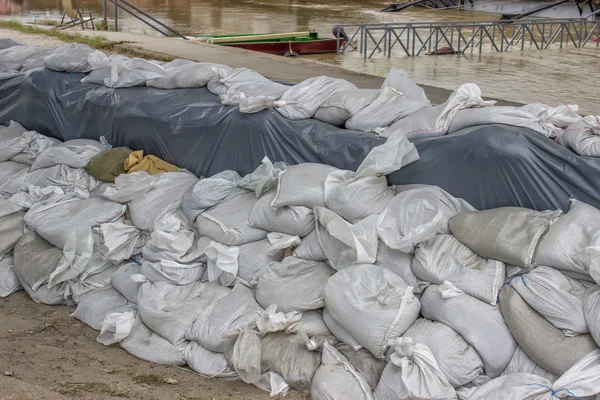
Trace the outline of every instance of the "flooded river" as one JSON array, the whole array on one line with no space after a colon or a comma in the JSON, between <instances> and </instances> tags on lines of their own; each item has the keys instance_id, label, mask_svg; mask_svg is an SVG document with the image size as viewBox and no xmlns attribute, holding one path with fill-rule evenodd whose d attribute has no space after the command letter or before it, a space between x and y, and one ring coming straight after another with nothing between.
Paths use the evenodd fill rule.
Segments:
<instances>
[{"instance_id":1,"label":"flooded river","mask_svg":"<svg viewBox=\"0 0 600 400\"><path fill-rule=\"evenodd\" d=\"M333 54L306 56L314 61L331 64L355 71L384 76L391 67L405 68L418 83L452 89L463 83L474 82L480 85L485 95L518 102L542 102L552 105L563 103L579 104L581 112L600 114L600 80L598 74L600 63L600 48L592 45L583 49L515 50L503 53L488 51L478 54L406 57L398 53L390 58L378 56L366 61L356 52L339 55ZM316 30L323 36L331 36L332 25L340 23L375 23L433 21L486 20L498 19L498 15L456 10L435 10L418 7L398 13L385 13L379 12L390 2L371 0L149 0L129 0L130 2L186 35L197 35L282 32ZM25 21L61 18L61 0L0 0L0 16ZM119 24L122 29L153 34L152 30L124 13L119 12ZM103 0L78 0L97 17L103 16ZM112 4L109 3L108 16L112 18Z\"/></svg>"}]
</instances>

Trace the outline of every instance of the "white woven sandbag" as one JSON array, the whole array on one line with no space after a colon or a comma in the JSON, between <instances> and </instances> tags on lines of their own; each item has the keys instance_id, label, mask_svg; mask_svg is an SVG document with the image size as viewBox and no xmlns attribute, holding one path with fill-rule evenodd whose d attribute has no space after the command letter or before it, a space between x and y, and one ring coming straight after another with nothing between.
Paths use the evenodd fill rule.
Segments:
<instances>
[{"instance_id":1,"label":"white woven sandbag","mask_svg":"<svg viewBox=\"0 0 600 400\"><path fill-rule=\"evenodd\" d=\"M401 336L404 338L411 338L414 343L419 343L428 347L438 363L439 367L453 387L458 387L471 382L478 377L484 374L484 367L482 359L474 348L465 341L462 336L448 326L442 323L420 318Z\"/></svg>"},{"instance_id":2,"label":"white woven sandbag","mask_svg":"<svg viewBox=\"0 0 600 400\"><path fill-rule=\"evenodd\" d=\"M137 314L137 310L128 310L130 311L119 312L115 312L107 314L101 325L100 333L96 339L100 343L107 345L115 344L126 338L130 334L135 322L135 318Z\"/></svg>"},{"instance_id":3,"label":"white woven sandbag","mask_svg":"<svg viewBox=\"0 0 600 400\"><path fill-rule=\"evenodd\" d=\"M301 244L294 250L293 255L296 257L308 260L319 261L326 261L327 257L322 248L319 242L317 228L315 228L310 234L303 238Z\"/></svg>"},{"instance_id":4,"label":"white woven sandbag","mask_svg":"<svg viewBox=\"0 0 600 400\"><path fill-rule=\"evenodd\" d=\"M254 192L257 198L259 198L264 194L270 191L276 187L278 183L278 178L282 171L284 171L287 167L285 163L281 162L276 162L274 163L266 156L261 160L261 164L251 173L244 176L237 182L237 186L243 189L249 190Z\"/></svg>"},{"instance_id":5,"label":"white woven sandbag","mask_svg":"<svg viewBox=\"0 0 600 400\"><path fill-rule=\"evenodd\" d=\"M125 299L119 292L112 288L93 291L83 296L76 309L71 316L81 321L93 329L100 331L103 322L107 314L115 312L122 312L132 309L134 306Z\"/></svg>"},{"instance_id":6,"label":"white woven sandbag","mask_svg":"<svg viewBox=\"0 0 600 400\"><path fill-rule=\"evenodd\" d=\"M508 364L517 345L504 321L502 314L497 306L492 306L467 294L463 293L451 284L446 283L441 286L428 286L421 298L421 314L428 319L444 323L461 335L479 354L484 362L486 375L493 378L499 376Z\"/></svg>"},{"instance_id":7,"label":"white woven sandbag","mask_svg":"<svg viewBox=\"0 0 600 400\"><path fill-rule=\"evenodd\" d=\"M13 253L14 270L23 286L27 285L31 290L35 291L48 282L50 276L63 256L62 250L53 246L34 232L28 232L16 243Z\"/></svg>"},{"instance_id":8,"label":"white woven sandbag","mask_svg":"<svg viewBox=\"0 0 600 400\"><path fill-rule=\"evenodd\" d=\"M350 363L362 376L366 381L371 389L375 389L387 364L386 361L374 357L370 352L365 349L361 349L356 351L348 345L344 343L339 343L334 346L339 352L347 358Z\"/></svg>"},{"instance_id":9,"label":"white woven sandbag","mask_svg":"<svg viewBox=\"0 0 600 400\"><path fill-rule=\"evenodd\" d=\"M406 117L425 107L430 107L429 101L421 97L403 93L402 91L394 89L390 87L383 87L379 95L372 103L355 114L345 122L345 128L355 130L366 131L378 128L384 128L390 126L396 121Z\"/></svg>"},{"instance_id":10,"label":"white woven sandbag","mask_svg":"<svg viewBox=\"0 0 600 400\"><path fill-rule=\"evenodd\" d=\"M197 217L196 222L199 234L222 244L230 246L235 246L267 238L267 231L253 227L248 224L248 219L252 209L258 200L256 196L253 192L245 191L232 194L215 207L203 213Z\"/></svg>"},{"instance_id":11,"label":"white woven sandbag","mask_svg":"<svg viewBox=\"0 0 600 400\"><path fill-rule=\"evenodd\" d=\"M26 210L32 207L34 204L42 202L54 202L62 200L66 196L62 189L54 186L50 186L43 188L32 186L30 186L25 190L20 191L9 197L9 203L13 203L13 206L18 206L19 210ZM0 215L2 215L1 211Z\"/></svg>"},{"instance_id":12,"label":"white woven sandbag","mask_svg":"<svg viewBox=\"0 0 600 400\"><path fill-rule=\"evenodd\" d=\"M174 285L187 285L199 281L205 273L206 268L206 264L202 262L196 262L184 264L169 260L164 260L156 262L144 260L141 266L141 273L146 276L149 281L152 282L164 281Z\"/></svg>"},{"instance_id":13,"label":"white woven sandbag","mask_svg":"<svg viewBox=\"0 0 600 400\"><path fill-rule=\"evenodd\" d=\"M111 62L111 70L110 77L104 80L104 86L114 88L124 88L138 86L145 86L147 82L165 76L166 70L157 63L138 58L124 60L115 60Z\"/></svg>"},{"instance_id":14,"label":"white woven sandbag","mask_svg":"<svg viewBox=\"0 0 600 400\"><path fill-rule=\"evenodd\" d=\"M312 380L311 389L311 398L315 400L334 400L338 399L357 400L372 400L371 389L365 379L352 365L346 357L326 342L323 346L321 358L321 366L317 370Z\"/></svg>"},{"instance_id":15,"label":"white woven sandbag","mask_svg":"<svg viewBox=\"0 0 600 400\"><path fill-rule=\"evenodd\" d=\"M172 211L180 207L183 194L199 180L189 172L166 172L154 176L154 183L149 191L135 198L128 203L128 210L134 224L141 230L152 230L156 221L161 215L167 211Z\"/></svg>"},{"instance_id":16,"label":"white woven sandbag","mask_svg":"<svg viewBox=\"0 0 600 400\"><path fill-rule=\"evenodd\" d=\"M44 66L49 69L61 72L89 72L91 69L88 60L88 55L95 51L92 48L86 45L74 43L68 43L56 49L49 55L44 58Z\"/></svg>"},{"instance_id":17,"label":"white woven sandbag","mask_svg":"<svg viewBox=\"0 0 600 400\"><path fill-rule=\"evenodd\" d=\"M30 167L29 165L12 161L7 161L5 162L0 162L0 195L10 196L20 191L23 182L26 178L29 172Z\"/></svg>"},{"instance_id":18,"label":"white woven sandbag","mask_svg":"<svg viewBox=\"0 0 600 400\"><path fill-rule=\"evenodd\" d=\"M200 375L207 378L239 379L238 375L228 364L224 354L210 351L204 348L196 342L191 341L182 353L183 358L191 369Z\"/></svg>"},{"instance_id":19,"label":"white woven sandbag","mask_svg":"<svg viewBox=\"0 0 600 400\"><path fill-rule=\"evenodd\" d=\"M25 213L21 212L18 212L13 214L1 217L0 218L0 259L13 250L14 247L19 240L25 233L25 224L24 219Z\"/></svg>"},{"instance_id":20,"label":"white woven sandbag","mask_svg":"<svg viewBox=\"0 0 600 400\"><path fill-rule=\"evenodd\" d=\"M120 342L120 346L132 355L140 359L163 365L182 366L187 364L183 357L183 351L190 344L184 341L176 345L171 344L169 341L149 329L142 321L139 315L135 319L133 327L129 335Z\"/></svg>"},{"instance_id":21,"label":"white woven sandbag","mask_svg":"<svg viewBox=\"0 0 600 400\"><path fill-rule=\"evenodd\" d=\"M510 399L543 400L567 398L571 399L592 398L600 392L600 349L596 350L588 354L553 383L546 379L533 374L511 374L492 380L479 388L469 396L467 400L497 400Z\"/></svg>"},{"instance_id":22,"label":"white woven sandbag","mask_svg":"<svg viewBox=\"0 0 600 400\"><path fill-rule=\"evenodd\" d=\"M65 297L65 291L69 283L63 283L60 285L50 288L46 285L42 285L37 290L33 290L29 285L22 281L21 282L24 290L31 299L37 303L48 305L75 305L70 299Z\"/></svg>"},{"instance_id":23,"label":"white woven sandbag","mask_svg":"<svg viewBox=\"0 0 600 400\"><path fill-rule=\"evenodd\" d=\"M112 289L111 282L112 277L119 267L109 263L107 267L89 274L84 278L74 279L67 282L68 284L65 288L65 295L70 297L75 304L79 303L83 297L93 291L107 289Z\"/></svg>"},{"instance_id":24,"label":"white woven sandbag","mask_svg":"<svg viewBox=\"0 0 600 400\"><path fill-rule=\"evenodd\" d=\"M261 369L262 373L269 372L276 372L281 375L288 384L294 389L305 393L309 393L313 376L320 365L321 353L317 351L313 351L307 350L306 345L301 336L296 334L288 335L284 333L271 333L261 339Z\"/></svg>"},{"instance_id":25,"label":"white woven sandbag","mask_svg":"<svg viewBox=\"0 0 600 400\"><path fill-rule=\"evenodd\" d=\"M387 186L385 175L400 169L405 166L420 159L414 144L410 143L404 134L397 133L382 145L373 148L367 155L355 172L343 170L334 171L327 178L324 185L325 191L325 202L328 208L335 212L348 221L353 222L381 212L386 208L394 195L394 190Z\"/></svg>"},{"instance_id":26,"label":"white woven sandbag","mask_svg":"<svg viewBox=\"0 0 600 400\"><path fill-rule=\"evenodd\" d=\"M246 282L250 282L259 277L267 268L270 263L275 261L277 262L282 260L285 254L285 249L273 250L273 244L267 239L257 241L238 246L238 267L237 276Z\"/></svg>"},{"instance_id":27,"label":"white woven sandbag","mask_svg":"<svg viewBox=\"0 0 600 400\"><path fill-rule=\"evenodd\" d=\"M40 169L33 171L26 176L22 182L21 187L24 190L30 186L35 186L43 189L51 186L60 188L66 194L73 193L79 197L84 199L89 197L89 193L95 189L100 183L82 168L72 168L65 165L56 165L49 168Z\"/></svg>"},{"instance_id":28,"label":"white woven sandbag","mask_svg":"<svg viewBox=\"0 0 600 400\"><path fill-rule=\"evenodd\" d=\"M256 202L251 211L248 218L248 222L251 226L271 232L278 232L292 235L296 235L302 238L308 235L314 228L314 219L312 209L300 206L288 206L276 208L271 206L271 204L276 195L275 191L264 195Z\"/></svg>"},{"instance_id":29,"label":"white woven sandbag","mask_svg":"<svg viewBox=\"0 0 600 400\"><path fill-rule=\"evenodd\" d=\"M13 46L0 51L0 72L20 71L24 64L38 53L44 49L40 47L26 46Z\"/></svg>"},{"instance_id":30,"label":"white woven sandbag","mask_svg":"<svg viewBox=\"0 0 600 400\"><path fill-rule=\"evenodd\" d=\"M103 258L117 264L131 258L132 256L139 255L149 239L148 235L141 231L133 225L124 223L117 221L118 222L105 223L91 229L94 236L94 243L98 250L103 256Z\"/></svg>"},{"instance_id":31,"label":"white woven sandbag","mask_svg":"<svg viewBox=\"0 0 600 400\"><path fill-rule=\"evenodd\" d=\"M586 355L597 348L596 344L590 334L581 334L574 337L566 337L562 331L556 328L546 319L530 307L512 287L507 285L500 292L499 303L504 319L511 333L520 346L533 361L552 374L561 375Z\"/></svg>"},{"instance_id":32,"label":"white woven sandbag","mask_svg":"<svg viewBox=\"0 0 600 400\"><path fill-rule=\"evenodd\" d=\"M125 212L126 206L110 201L97 198L91 198L84 200L73 198L68 198L55 203L39 203L32 206L25 216L25 222L41 236L56 247L63 248L69 237L74 236L78 238L86 236L93 226L114 221L121 217Z\"/></svg>"},{"instance_id":33,"label":"white woven sandbag","mask_svg":"<svg viewBox=\"0 0 600 400\"><path fill-rule=\"evenodd\" d=\"M283 104L275 109L285 117L292 120L299 120L312 118L320 106L326 99L339 92L350 89L357 89L355 85L342 79L333 78L325 76L321 76L307 79L300 83L290 88L283 94L279 100Z\"/></svg>"},{"instance_id":34,"label":"white woven sandbag","mask_svg":"<svg viewBox=\"0 0 600 400\"><path fill-rule=\"evenodd\" d=\"M389 345L388 341L402 335L418 317L420 306L419 300L415 298L412 288L405 283L399 276L381 267L373 265L356 265L340 271L329 279L325 288L325 299L326 309L334 320L346 329L349 334L374 355L379 358L383 357Z\"/></svg>"},{"instance_id":35,"label":"white woven sandbag","mask_svg":"<svg viewBox=\"0 0 600 400\"><path fill-rule=\"evenodd\" d=\"M18 123L11 120L8 126L0 126L0 142L4 142L21 137L23 133L27 132L28 130Z\"/></svg>"},{"instance_id":36,"label":"white woven sandbag","mask_svg":"<svg viewBox=\"0 0 600 400\"><path fill-rule=\"evenodd\" d=\"M233 193L242 190L237 188L237 182L242 178L236 171L226 170L207 178L202 179L186 191L183 196L181 204L182 210L191 222L195 222L198 215L222 202L226 198Z\"/></svg>"},{"instance_id":37,"label":"white woven sandbag","mask_svg":"<svg viewBox=\"0 0 600 400\"><path fill-rule=\"evenodd\" d=\"M332 317L328 309L324 307L323 312L323 320L327 327L330 331L338 340L347 345L355 351L363 350L363 346L355 339L352 336L343 326Z\"/></svg>"},{"instance_id":38,"label":"white woven sandbag","mask_svg":"<svg viewBox=\"0 0 600 400\"><path fill-rule=\"evenodd\" d=\"M207 89L212 93L216 95L222 95L227 93L232 88L234 93L244 93L247 97L264 96L271 97L278 100L289 87L272 81L252 70L245 68L228 69L222 68L215 68L214 73L215 77L207 83Z\"/></svg>"},{"instance_id":39,"label":"white woven sandbag","mask_svg":"<svg viewBox=\"0 0 600 400\"><path fill-rule=\"evenodd\" d=\"M538 103L530 103L518 108L526 113L531 114L538 120L543 130L541 134L549 138L555 138L568 127L573 124L582 120L582 118L579 114L579 109L577 105L560 105L556 107L551 107L547 105Z\"/></svg>"},{"instance_id":40,"label":"white woven sandbag","mask_svg":"<svg viewBox=\"0 0 600 400\"><path fill-rule=\"evenodd\" d=\"M32 171L37 169L48 168L62 164L72 168L85 168L91 159L101 151L105 149L106 146L96 140L82 139L71 140L49 147L44 150L36 157L31 169Z\"/></svg>"},{"instance_id":41,"label":"white woven sandbag","mask_svg":"<svg viewBox=\"0 0 600 400\"><path fill-rule=\"evenodd\" d=\"M319 243L331 266L337 270L341 270L354 264L371 263L376 260L376 254L378 243L376 232L376 216L372 216L354 224L349 223L332 211L328 209L320 207L315 207L314 212L316 223L317 236Z\"/></svg>"},{"instance_id":42,"label":"white woven sandbag","mask_svg":"<svg viewBox=\"0 0 600 400\"><path fill-rule=\"evenodd\" d=\"M593 286L586 291L583 298L583 309L586 321L590 332L596 343L600 346L600 287L596 286Z\"/></svg>"},{"instance_id":43,"label":"white woven sandbag","mask_svg":"<svg viewBox=\"0 0 600 400\"><path fill-rule=\"evenodd\" d=\"M44 68L44 58L52 53L53 49L39 49L35 56L31 57L26 61L23 64L21 71L25 72L37 68Z\"/></svg>"},{"instance_id":44,"label":"white woven sandbag","mask_svg":"<svg viewBox=\"0 0 600 400\"><path fill-rule=\"evenodd\" d=\"M403 131L411 141L421 139L445 135L448 131L448 129L452 120L459 110L470 108L488 107L494 105L496 101L484 101L481 97L481 90L475 83L468 83L461 86L451 94L446 102L436 106L423 108L408 116L397 121L382 133L381 136L388 137L395 131Z\"/></svg>"},{"instance_id":45,"label":"white woven sandbag","mask_svg":"<svg viewBox=\"0 0 600 400\"><path fill-rule=\"evenodd\" d=\"M325 207L324 190L324 184L329 174L337 170L336 168L325 164L311 163L302 163L297 165L288 166L286 170L282 171L279 175L276 194L271 204L274 207L297 206L304 206L312 209L315 205Z\"/></svg>"},{"instance_id":46,"label":"white woven sandbag","mask_svg":"<svg viewBox=\"0 0 600 400\"><path fill-rule=\"evenodd\" d=\"M546 131L538 118L520 107L506 106L495 106L493 107L488 107L459 110L450 123L448 129L448 133L453 133L469 127L490 124L500 124L513 126L527 128L546 135Z\"/></svg>"},{"instance_id":47,"label":"white woven sandbag","mask_svg":"<svg viewBox=\"0 0 600 400\"><path fill-rule=\"evenodd\" d=\"M440 368L430 349L424 344L416 343L410 338L401 337L389 341L394 350L378 384L374 392L374 400L385 400L393 398L406 399L457 399L454 389Z\"/></svg>"},{"instance_id":48,"label":"white woven sandbag","mask_svg":"<svg viewBox=\"0 0 600 400\"><path fill-rule=\"evenodd\" d=\"M243 328L253 322L264 313L264 309L256 301L252 290L238 283L227 295L215 301L211 304L207 304L187 331L185 337L189 340L197 342L205 349L219 353L223 353L229 350L235 343L235 338L230 337L226 337L229 332Z\"/></svg>"},{"instance_id":49,"label":"white woven sandbag","mask_svg":"<svg viewBox=\"0 0 600 400\"><path fill-rule=\"evenodd\" d=\"M203 308L228 294L230 289L214 284L198 282L183 286L178 286L163 282L147 282L140 287L138 295L138 307L142 320L149 328L174 344L183 341L186 332L198 316Z\"/></svg>"},{"instance_id":50,"label":"white woven sandbag","mask_svg":"<svg viewBox=\"0 0 600 400\"><path fill-rule=\"evenodd\" d=\"M415 275L421 280L439 285L446 281L450 281L459 289L476 298L492 305L497 304L497 297L505 278L505 264L500 261L482 258L451 235L447 234L440 234L416 246L412 269Z\"/></svg>"},{"instance_id":51,"label":"white woven sandbag","mask_svg":"<svg viewBox=\"0 0 600 400\"><path fill-rule=\"evenodd\" d=\"M568 212L553 223L546 234L542 236L536 249L534 259L535 265L549 266L560 270L588 274L593 261L593 255L585 249L600 243L597 232L600 228L600 210L583 202L574 200L571 204Z\"/></svg>"},{"instance_id":52,"label":"white woven sandbag","mask_svg":"<svg viewBox=\"0 0 600 400\"><path fill-rule=\"evenodd\" d=\"M501 375L501 376L519 373L525 373L539 376L553 382L557 380L557 376L550 373L535 363L525 352L519 345L513 355L508 365Z\"/></svg>"},{"instance_id":53,"label":"white woven sandbag","mask_svg":"<svg viewBox=\"0 0 600 400\"><path fill-rule=\"evenodd\" d=\"M336 126L343 127L346 120L373 102L378 96L381 90L377 89L362 89L350 88L337 92L322 102L313 118L330 124Z\"/></svg>"},{"instance_id":54,"label":"white woven sandbag","mask_svg":"<svg viewBox=\"0 0 600 400\"><path fill-rule=\"evenodd\" d=\"M413 272L412 267L414 256L410 253L406 253L392 249L379 239L377 250L377 258L373 264L387 269L393 272L399 276L410 286L412 286L415 294L419 294L423 292L428 285L429 287L429 282L420 280Z\"/></svg>"},{"instance_id":55,"label":"white woven sandbag","mask_svg":"<svg viewBox=\"0 0 600 400\"><path fill-rule=\"evenodd\" d=\"M576 153L580 155L594 157L600 157L600 116L590 115L583 118L579 121L572 124L568 127L556 137L556 141L566 147L570 148Z\"/></svg>"},{"instance_id":56,"label":"white woven sandbag","mask_svg":"<svg viewBox=\"0 0 600 400\"><path fill-rule=\"evenodd\" d=\"M562 211L545 211L541 212L529 209L516 207L503 207L494 209L462 213L456 215L451 218L448 225L451 232L458 240L483 257L502 261L508 264L521 267L529 267L533 265L534 252L541 238L562 213Z\"/></svg>"},{"instance_id":57,"label":"white woven sandbag","mask_svg":"<svg viewBox=\"0 0 600 400\"><path fill-rule=\"evenodd\" d=\"M111 282L112 286L131 303L137 304L137 301L139 289L143 282L140 281L139 276L141 269L141 265L136 262L131 262L120 267L116 273L112 276ZM133 275L139 275L136 277Z\"/></svg>"},{"instance_id":58,"label":"white woven sandbag","mask_svg":"<svg viewBox=\"0 0 600 400\"><path fill-rule=\"evenodd\" d=\"M14 271L13 266L13 259L12 255L5 255L0 261L0 298L4 298L9 296L14 293L23 289L17 276Z\"/></svg>"},{"instance_id":59,"label":"white woven sandbag","mask_svg":"<svg viewBox=\"0 0 600 400\"><path fill-rule=\"evenodd\" d=\"M24 158L20 160L12 160L14 161L23 162L31 165L36 157L45 149L59 142L58 139L50 138L35 131L26 131L21 136L8 140L0 141L0 161L6 161L14 158L18 156L24 156Z\"/></svg>"},{"instance_id":60,"label":"white woven sandbag","mask_svg":"<svg viewBox=\"0 0 600 400\"><path fill-rule=\"evenodd\" d=\"M392 68L388 73L385 80L382 85L381 88L389 87L397 90L403 93L412 97L421 98L427 101L427 98L424 89L416 84L408 75L407 71L400 69Z\"/></svg>"},{"instance_id":61,"label":"white woven sandbag","mask_svg":"<svg viewBox=\"0 0 600 400\"><path fill-rule=\"evenodd\" d=\"M287 333L297 333L304 332L309 338L314 337L321 337L334 338L332 334L327 327L323 319L323 310L320 309L302 312L300 320L289 325L285 331Z\"/></svg>"},{"instance_id":62,"label":"white woven sandbag","mask_svg":"<svg viewBox=\"0 0 600 400\"><path fill-rule=\"evenodd\" d=\"M451 217L461 212L474 211L474 208L462 199L455 198L439 187L426 185L408 185L404 187L398 187L396 196L392 199L387 207L379 216L377 231L378 235L385 244L391 248L405 252L413 252L416 245L429 239L439 233L449 233L448 222Z\"/></svg>"},{"instance_id":63,"label":"white woven sandbag","mask_svg":"<svg viewBox=\"0 0 600 400\"><path fill-rule=\"evenodd\" d=\"M509 283L529 305L557 328L562 330L566 336L572 337L578 334L590 332L586 323L584 315L582 299L587 287L580 282L565 276L559 271L552 268L540 266L529 273L512 278Z\"/></svg>"},{"instance_id":64,"label":"white woven sandbag","mask_svg":"<svg viewBox=\"0 0 600 400\"><path fill-rule=\"evenodd\" d=\"M161 77L147 81L147 86L162 89L194 88L205 87L214 76L213 68L228 68L221 64L208 63L204 62L191 62L182 65L171 67L163 65L166 70L165 74Z\"/></svg>"},{"instance_id":65,"label":"white woven sandbag","mask_svg":"<svg viewBox=\"0 0 600 400\"><path fill-rule=\"evenodd\" d=\"M258 279L256 287L256 299L265 309L272 304L276 304L279 311L285 312L317 309L324 307L324 289L328 279L336 272L324 262L304 260L292 256L284 258L280 263L273 262Z\"/></svg>"}]
</instances>

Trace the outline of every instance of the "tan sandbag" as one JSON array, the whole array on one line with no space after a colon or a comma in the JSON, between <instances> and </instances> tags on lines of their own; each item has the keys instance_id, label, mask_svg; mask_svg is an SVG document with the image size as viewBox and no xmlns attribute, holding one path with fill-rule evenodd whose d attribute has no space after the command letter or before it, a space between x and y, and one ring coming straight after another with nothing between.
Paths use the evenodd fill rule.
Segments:
<instances>
[{"instance_id":1,"label":"tan sandbag","mask_svg":"<svg viewBox=\"0 0 600 400\"><path fill-rule=\"evenodd\" d=\"M517 292L511 286L504 286L500 293L500 308L506 324L517 342L530 358L543 368L555 375L560 376L585 356L598 348L590 334L581 334L574 337L566 337L561 330L556 328L542 316L529 306Z\"/></svg>"},{"instance_id":2,"label":"tan sandbag","mask_svg":"<svg viewBox=\"0 0 600 400\"><path fill-rule=\"evenodd\" d=\"M154 175L165 172L178 172L179 168L153 155L143 155L143 150L138 150L130 153L124 161L124 168L127 173L132 173L138 171L144 171L151 175Z\"/></svg>"}]
</instances>

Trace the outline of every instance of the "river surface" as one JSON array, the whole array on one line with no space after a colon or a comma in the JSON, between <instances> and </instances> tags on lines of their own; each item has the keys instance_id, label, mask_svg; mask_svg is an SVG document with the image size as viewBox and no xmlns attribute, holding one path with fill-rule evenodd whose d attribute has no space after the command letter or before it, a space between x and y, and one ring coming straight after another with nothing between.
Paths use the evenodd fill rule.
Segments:
<instances>
[{"instance_id":1,"label":"river surface","mask_svg":"<svg viewBox=\"0 0 600 400\"><path fill-rule=\"evenodd\" d=\"M571 47L541 51L529 48L501 53L485 47L483 52L458 55L408 57L395 50L390 58L376 53L372 59L366 60L356 51L340 55L332 54L304 56L312 60L374 75L384 76L391 67L406 69L416 82L453 90L465 82L475 82L481 87L484 95L519 102L542 102L550 105L567 104L578 104L583 114L600 114L600 48L590 44L581 49ZM384 13L380 12L389 2L373 0L189 0L128 0L133 4L186 35L196 35L286 32L316 30L324 37L331 36L331 26L340 23L388 23L392 22L493 20L499 17L495 14L480 13L455 9L437 10L418 7L398 13ZM48 19L59 20L62 14L60 0L0 0L0 17L29 21ZM155 34L152 30L123 12L119 12L119 24L122 29L151 34ZM101 18L103 11L103 0L78 0L94 15ZM112 6L109 2L108 17L113 19Z\"/></svg>"}]
</instances>

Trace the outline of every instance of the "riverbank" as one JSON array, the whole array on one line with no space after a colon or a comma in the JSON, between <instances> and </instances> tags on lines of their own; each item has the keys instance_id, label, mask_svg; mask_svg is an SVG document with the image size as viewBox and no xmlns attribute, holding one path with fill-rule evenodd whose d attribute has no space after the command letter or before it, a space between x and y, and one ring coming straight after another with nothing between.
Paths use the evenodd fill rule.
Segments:
<instances>
[{"instance_id":1,"label":"riverbank","mask_svg":"<svg viewBox=\"0 0 600 400\"><path fill-rule=\"evenodd\" d=\"M169 38L126 32L79 30L67 31L66 35L90 39L88 43L84 40L77 41L93 46L93 43L101 43L100 50L110 47L106 43L113 43L114 51L125 55L166 60L176 58L181 58L201 62L209 62L225 64L234 68L245 67L256 71L273 80L288 82L299 82L311 77L323 75L348 80L360 88L380 88L384 80L383 77L354 71L344 68L313 61L308 58L289 58L235 48L212 45L204 43L173 38ZM437 104L445 102L453 90L428 85L417 82L422 86L431 102ZM35 33L31 33L29 40L33 41L43 35L44 31L48 32L51 38L57 38L51 34L55 28L36 26ZM2 32L4 37L12 37L10 31L15 32L15 38L19 37L24 38L26 34L16 30L11 30L4 28ZM517 105L517 103L494 98L501 105Z\"/></svg>"}]
</instances>

